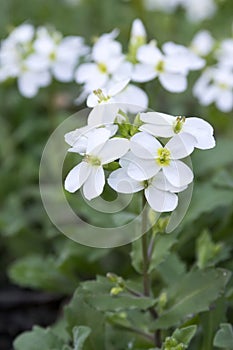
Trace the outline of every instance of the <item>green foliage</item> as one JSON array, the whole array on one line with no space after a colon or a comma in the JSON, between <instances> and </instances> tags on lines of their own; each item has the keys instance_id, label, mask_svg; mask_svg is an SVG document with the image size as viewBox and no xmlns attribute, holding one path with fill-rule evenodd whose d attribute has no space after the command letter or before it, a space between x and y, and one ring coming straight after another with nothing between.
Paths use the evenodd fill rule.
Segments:
<instances>
[{"instance_id":1,"label":"green foliage","mask_svg":"<svg viewBox=\"0 0 233 350\"><path fill-rule=\"evenodd\" d=\"M157 320L153 323L153 327L160 328L167 328L180 323L186 318L191 316L192 317L199 312L208 310L210 304L220 296L223 291L223 289L229 280L231 274L227 271L219 269L217 270L210 269L203 271L199 270L195 271L191 271L171 286L165 291L167 295L167 304Z\"/></svg>"},{"instance_id":2,"label":"green foliage","mask_svg":"<svg viewBox=\"0 0 233 350\"><path fill-rule=\"evenodd\" d=\"M226 323L220 325L220 328L216 334L214 340L214 346L216 346L216 347L228 350L232 350L233 348L233 329L231 325Z\"/></svg>"}]
</instances>

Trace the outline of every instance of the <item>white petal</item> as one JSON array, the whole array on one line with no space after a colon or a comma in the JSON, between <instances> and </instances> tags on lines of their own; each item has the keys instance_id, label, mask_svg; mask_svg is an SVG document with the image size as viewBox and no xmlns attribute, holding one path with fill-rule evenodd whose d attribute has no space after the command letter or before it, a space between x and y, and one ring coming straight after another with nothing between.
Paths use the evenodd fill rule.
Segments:
<instances>
[{"instance_id":1,"label":"white petal","mask_svg":"<svg viewBox=\"0 0 233 350\"><path fill-rule=\"evenodd\" d=\"M152 65L144 64L139 64L141 63L137 64L136 65L132 73L132 81L139 82L145 82L153 80L157 75L157 73Z\"/></svg>"},{"instance_id":2,"label":"white petal","mask_svg":"<svg viewBox=\"0 0 233 350\"><path fill-rule=\"evenodd\" d=\"M109 131L105 128L100 128L94 130L88 134L87 148L86 153L89 154L96 155L98 156L100 151L103 147L106 142L110 137L110 131Z\"/></svg>"},{"instance_id":3,"label":"white petal","mask_svg":"<svg viewBox=\"0 0 233 350\"><path fill-rule=\"evenodd\" d=\"M232 110L233 106L233 91L231 90L228 90L224 91L219 95L217 99L216 104L219 109L224 112L230 112Z\"/></svg>"},{"instance_id":4,"label":"white petal","mask_svg":"<svg viewBox=\"0 0 233 350\"><path fill-rule=\"evenodd\" d=\"M100 165L100 167L93 167L89 176L84 184L83 189L83 193L86 199L90 200L99 196L103 191L103 190L105 183L105 178L103 169Z\"/></svg>"},{"instance_id":5,"label":"white petal","mask_svg":"<svg viewBox=\"0 0 233 350\"><path fill-rule=\"evenodd\" d=\"M112 172L108 179L108 183L116 192L123 193L134 193L139 191L143 189L144 187L142 183L135 180L134 180L128 176L127 172L125 169L121 168L122 169L117 169L116 171Z\"/></svg>"},{"instance_id":6,"label":"white petal","mask_svg":"<svg viewBox=\"0 0 233 350\"><path fill-rule=\"evenodd\" d=\"M147 180L151 178L156 174L157 174L161 167L157 164L155 160L151 160L136 158L132 159L128 166L127 170L127 174L132 178L138 181L140 181Z\"/></svg>"},{"instance_id":7,"label":"white petal","mask_svg":"<svg viewBox=\"0 0 233 350\"><path fill-rule=\"evenodd\" d=\"M118 94L123 90L125 89L128 84L130 80L131 79L125 79L123 80L118 82L114 84L109 88L108 93L109 96L114 96Z\"/></svg>"},{"instance_id":8,"label":"white petal","mask_svg":"<svg viewBox=\"0 0 233 350\"><path fill-rule=\"evenodd\" d=\"M83 83L90 79L90 75L91 76L96 73L96 69L97 69L95 64L93 63L85 63L81 65L80 65L75 74L75 79L77 83Z\"/></svg>"},{"instance_id":9,"label":"white petal","mask_svg":"<svg viewBox=\"0 0 233 350\"><path fill-rule=\"evenodd\" d=\"M178 196L173 193L171 193L167 191L162 191L153 187L154 186L149 186L145 191L145 196L150 206L154 211L159 212L168 212L172 211L177 207L178 201Z\"/></svg>"},{"instance_id":10,"label":"white petal","mask_svg":"<svg viewBox=\"0 0 233 350\"><path fill-rule=\"evenodd\" d=\"M131 113L137 113L140 111L145 110L148 106L148 97L146 93L141 89L135 85L129 84L123 91L116 96L115 97L115 102L118 103L122 104L125 109Z\"/></svg>"},{"instance_id":11,"label":"white petal","mask_svg":"<svg viewBox=\"0 0 233 350\"><path fill-rule=\"evenodd\" d=\"M81 187L88 177L91 171L91 168L89 164L85 162L81 162L70 171L65 180L65 182L64 186L66 190L72 193L76 191Z\"/></svg>"},{"instance_id":12,"label":"white petal","mask_svg":"<svg viewBox=\"0 0 233 350\"><path fill-rule=\"evenodd\" d=\"M69 82L73 80L74 72L74 67L73 65L68 63L69 62L59 62L54 65L52 70L53 70L54 77L59 81L64 82Z\"/></svg>"},{"instance_id":13,"label":"white petal","mask_svg":"<svg viewBox=\"0 0 233 350\"><path fill-rule=\"evenodd\" d=\"M99 158L101 159L101 163L104 165L114 161L114 160L118 159L127 153L129 149L130 144L128 140L127 139L119 138L114 138L112 139L107 141L104 146L99 153Z\"/></svg>"},{"instance_id":14,"label":"white petal","mask_svg":"<svg viewBox=\"0 0 233 350\"><path fill-rule=\"evenodd\" d=\"M155 46L151 44L147 44L149 45L144 45L139 48L137 52L137 57L140 62L151 65L156 66L156 63L161 60L162 60L163 56L160 50Z\"/></svg>"},{"instance_id":15,"label":"white petal","mask_svg":"<svg viewBox=\"0 0 233 350\"><path fill-rule=\"evenodd\" d=\"M207 122L204 120L200 118L190 117L191 118L187 118L183 127L183 131L189 133L195 137L198 143L194 146L197 148L204 149L209 149L214 147L215 145L215 140L213 134L213 129L211 125Z\"/></svg>"},{"instance_id":16,"label":"white petal","mask_svg":"<svg viewBox=\"0 0 233 350\"><path fill-rule=\"evenodd\" d=\"M113 124L116 117L119 109L121 107L117 104L104 104L102 105L97 105L90 113L88 117L88 125L91 126L99 126L104 125Z\"/></svg>"},{"instance_id":17,"label":"white petal","mask_svg":"<svg viewBox=\"0 0 233 350\"><path fill-rule=\"evenodd\" d=\"M166 145L165 147L169 149L171 153L171 158L174 159L180 159L185 157L191 154L192 153L197 142L195 137L187 133L179 133L181 134L176 134Z\"/></svg>"},{"instance_id":18,"label":"white petal","mask_svg":"<svg viewBox=\"0 0 233 350\"><path fill-rule=\"evenodd\" d=\"M156 138L149 134L145 132L140 132L136 134L130 139L130 146L131 150L137 157L145 159L152 159L154 160L157 155L157 150L163 146L160 143Z\"/></svg>"},{"instance_id":19,"label":"white petal","mask_svg":"<svg viewBox=\"0 0 233 350\"><path fill-rule=\"evenodd\" d=\"M164 166L162 169L166 177L171 184L176 187L180 187L185 186L192 182L193 180L193 174L190 168L184 163L181 161L177 160L175 161L171 161L169 165L168 166Z\"/></svg>"},{"instance_id":20,"label":"white petal","mask_svg":"<svg viewBox=\"0 0 233 350\"><path fill-rule=\"evenodd\" d=\"M20 93L24 96L28 98L32 98L33 97L37 94L38 90L38 86L36 77L35 75L28 72L29 73L24 73L23 75L19 77L18 82L18 86Z\"/></svg>"},{"instance_id":21,"label":"white petal","mask_svg":"<svg viewBox=\"0 0 233 350\"><path fill-rule=\"evenodd\" d=\"M145 113L140 113L140 118L143 122L148 123L154 124L160 126L167 126L171 127L176 120L176 117L164 113L156 112L147 112Z\"/></svg>"},{"instance_id":22,"label":"white petal","mask_svg":"<svg viewBox=\"0 0 233 350\"><path fill-rule=\"evenodd\" d=\"M180 74L162 73L159 77L159 79L163 87L167 90L171 92L177 92L177 93L185 91L187 87L187 80L185 76Z\"/></svg>"},{"instance_id":23,"label":"white petal","mask_svg":"<svg viewBox=\"0 0 233 350\"><path fill-rule=\"evenodd\" d=\"M181 192L187 188L187 186L177 187L173 186L167 179L165 176L163 171L159 171L151 180L150 185L160 190L165 191L169 191L175 193Z\"/></svg>"}]
</instances>

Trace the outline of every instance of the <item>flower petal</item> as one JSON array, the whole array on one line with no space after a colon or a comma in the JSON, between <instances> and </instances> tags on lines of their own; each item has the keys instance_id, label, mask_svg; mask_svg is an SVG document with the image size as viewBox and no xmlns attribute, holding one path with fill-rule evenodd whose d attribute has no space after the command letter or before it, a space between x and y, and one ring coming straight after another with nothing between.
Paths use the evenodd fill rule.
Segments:
<instances>
[{"instance_id":1,"label":"flower petal","mask_svg":"<svg viewBox=\"0 0 233 350\"><path fill-rule=\"evenodd\" d=\"M159 76L159 79L163 87L167 90L171 92L177 92L177 93L185 91L187 87L187 80L185 76L181 74L163 73Z\"/></svg>"},{"instance_id":2,"label":"flower petal","mask_svg":"<svg viewBox=\"0 0 233 350\"><path fill-rule=\"evenodd\" d=\"M112 189L113 188L116 192L123 193L134 193L139 191L143 189L144 187L142 183L135 180L129 177L127 173L126 169L122 168L120 169L115 170L117 171L112 172L108 179L108 183Z\"/></svg>"},{"instance_id":3,"label":"flower petal","mask_svg":"<svg viewBox=\"0 0 233 350\"><path fill-rule=\"evenodd\" d=\"M105 128L98 128L100 129L95 129L92 131L88 133L88 135L87 148L86 153L89 154L97 155L98 157L100 151L103 147L106 142L110 137L110 131Z\"/></svg>"},{"instance_id":4,"label":"flower petal","mask_svg":"<svg viewBox=\"0 0 233 350\"><path fill-rule=\"evenodd\" d=\"M149 186L145 191L145 196L151 208L157 212L168 212L172 211L177 207L178 201L178 196L173 193L171 193L167 191L162 191L152 186Z\"/></svg>"},{"instance_id":5,"label":"flower petal","mask_svg":"<svg viewBox=\"0 0 233 350\"><path fill-rule=\"evenodd\" d=\"M137 157L145 159L153 159L157 156L157 152L158 148L161 148L162 146L158 140L156 138L149 134L145 132L140 132L136 134L130 139L130 146L131 150Z\"/></svg>"},{"instance_id":6,"label":"flower petal","mask_svg":"<svg viewBox=\"0 0 233 350\"><path fill-rule=\"evenodd\" d=\"M119 109L121 107L117 104L112 103L114 104L104 104L95 106L95 107L90 113L88 117L88 125L93 126L99 126L104 125L113 124L116 117Z\"/></svg>"},{"instance_id":7,"label":"flower petal","mask_svg":"<svg viewBox=\"0 0 233 350\"><path fill-rule=\"evenodd\" d=\"M85 182L83 188L83 193L86 199L90 200L99 196L103 191L103 190L105 183L104 169L100 166L98 167L93 167L89 176Z\"/></svg>"},{"instance_id":8,"label":"flower petal","mask_svg":"<svg viewBox=\"0 0 233 350\"><path fill-rule=\"evenodd\" d=\"M173 186L167 179L165 176L163 171L159 171L151 180L150 185L160 190L165 191L169 191L175 193L181 192L187 188L187 186L177 187Z\"/></svg>"},{"instance_id":9,"label":"flower petal","mask_svg":"<svg viewBox=\"0 0 233 350\"><path fill-rule=\"evenodd\" d=\"M135 157L134 156L129 164L127 170L127 174L132 178L138 181L142 181L147 180L151 178L156 174L157 174L161 167L157 164L155 160L143 159Z\"/></svg>"},{"instance_id":10,"label":"flower petal","mask_svg":"<svg viewBox=\"0 0 233 350\"><path fill-rule=\"evenodd\" d=\"M192 182L193 180L193 175L192 171L186 164L181 161L177 160L173 161L171 161L169 166L164 166L162 169L166 177L171 184L176 187L180 187L185 186Z\"/></svg>"},{"instance_id":11,"label":"flower petal","mask_svg":"<svg viewBox=\"0 0 233 350\"><path fill-rule=\"evenodd\" d=\"M136 65L132 73L132 81L137 82L145 82L150 81L157 77L157 73L153 67L152 65L144 64L139 64L141 63L137 64Z\"/></svg>"},{"instance_id":12,"label":"flower petal","mask_svg":"<svg viewBox=\"0 0 233 350\"><path fill-rule=\"evenodd\" d=\"M118 159L127 153L130 145L128 140L127 139L119 138L114 138L107 141L104 146L101 150L98 155L101 160L102 165L112 162L117 159Z\"/></svg>"},{"instance_id":13,"label":"flower petal","mask_svg":"<svg viewBox=\"0 0 233 350\"><path fill-rule=\"evenodd\" d=\"M66 177L64 186L66 190L72 193L73 193L79 189L81 187L88 177L91 171L91 168L89 164L85 162L81 162L70 171Z\"/></svg>"},{"instance_id":14,"label":"flower petal","mask_svg":"<svg viewBox=\"0 0 233 350\"><path fill-rule=\"evenodd\" d=\"M171 158L174 159L181 159L191 154L192 153L197 142L196 138L194 136L187 133L179 133L181 134L177 134L169 140L165 147L169 149L171 153Z\"/></svg>"}]
</instances>

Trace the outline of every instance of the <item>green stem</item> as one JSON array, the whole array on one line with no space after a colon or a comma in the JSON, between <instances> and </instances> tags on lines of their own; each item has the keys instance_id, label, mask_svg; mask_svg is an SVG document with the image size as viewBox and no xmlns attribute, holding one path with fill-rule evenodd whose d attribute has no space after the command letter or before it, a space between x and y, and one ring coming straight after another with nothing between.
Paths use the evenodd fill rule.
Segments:
<instances>
[{"instance_id":1,"label":"green stem","mask_svg":"<svg viewBox=\"0 0 233 350\"><path fill-rule=\"evenodd\" d=\"M148 217L147 213L146 200L143 192L142 205L143 209L142 214L142 239L141 237L142 245L143 267L143 280L144 294L145 296L149 296L150 294L150 282L148 270L149 266L148 251L147 232L147 221Z\"/></svg>"}]
</instances>

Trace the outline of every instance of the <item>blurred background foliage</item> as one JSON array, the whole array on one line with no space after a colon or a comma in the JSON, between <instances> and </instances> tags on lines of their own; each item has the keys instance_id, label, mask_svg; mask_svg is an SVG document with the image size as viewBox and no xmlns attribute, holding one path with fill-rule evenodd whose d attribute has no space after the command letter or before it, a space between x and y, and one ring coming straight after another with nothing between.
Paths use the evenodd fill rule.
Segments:
<instances>
[{"instance_id":1,"label":"blurred background foliage","mask_svg":"<svg viewBox=\"0 0 233 350\"><path fill-rule=\"evenodd\" d=\"M48 88L42 89L34 99L25 99L19 93L15 85L7 83L0 85L0 245L1 286L0 300L5 292L13 288L12 283L21 287L50 292L60 296L71 295L81 280L93 279L96 274L101 275L111 271L128 278L136 279L129 258L130 246L120 247L112 250L88 248L73 242L58 232L49 220L41 202L38 184L38 173L41 155L47 139L59 123L79 109L72 102L79 92L76 84L62 84L55 82ZM176 231L177 241L172 249L174 254L169 257L176 260L178 254L188 267L196 263L199 268L218 265L233 271L232 253L233 239L233 113L224 114L213 107L201 107L191 93L191 87L197 76L195 72L190 75L189 89L183 94L172 94L161 89L156 81L145 84L145 88L150 98L150 108L177 115L200 116L212 123L215 129L217 144L215 149L203 152L195 151L193 158L194 171L196 178L191 206L184 220ZM141 0L85 0L81 1L55 0L0 0L0 37L5 38L11 29L25 21L37 26L44 25L53 26L65 35L80 35L85 37L89 44L95 37L116 27L121 30L119 39L126 48L132 21L138 17L142 19L146 27L149 39L156 38L159 43L170 40L183 44L188 44L199 29L208 29L217 40L232 36L233 4L232 0L218 0L218 13L210 20L196 24L190 24L180 9L174 15L146 11ZM233 282L232 279L227 290L231 306L228 311L228 321L233 323ZM32 325L18 325L12 332L12 337ZM167 256L164 256L164 263L160 268L160 272L167 268L166 263Z\"/></svg>"}]
</instances>

